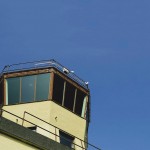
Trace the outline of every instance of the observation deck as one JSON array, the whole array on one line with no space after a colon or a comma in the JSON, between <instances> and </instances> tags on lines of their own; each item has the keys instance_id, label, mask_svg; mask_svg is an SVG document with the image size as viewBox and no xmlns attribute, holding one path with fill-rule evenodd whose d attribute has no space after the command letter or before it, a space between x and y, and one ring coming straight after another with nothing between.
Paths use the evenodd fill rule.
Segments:
<instances>
[{"instance_id":1,"label":"observation deck","mask_svg":"<svg viewBox=\"0 0 150 150\"><path fill-rule=\"evenodd\" d=\"M20 63L10 65L6 65L3 69L0 75L0 77L4 74L16 72L30 70L44 69L49 68L54 68L58 70L63 74L64 74L79 85L83 87L85 89L89 91L88 85L89 84L77 76L74 72L70 70L53 59L51 59L49 60L34 61L30 62Z\"/></svg>"},{"instance_id":2,"label":"observation deck","mask_svg":"<svg viewBox=\"0 0 150 150\"><path fill-rule=\"evenodd\" d=\"M98 150L100 149L88 143L88 131L90 120L90 90L88 87L88 82L86 82L77 76L74 72L52 59L50 60L34 61L30 62L7 65L4 67L0 75L0 104L3 108L0 108L2 117L11 121L26 128L30 129L39 134L55 141L73 149L78 150L92 150L96 149Z\"/></svg>"}]
</instances>

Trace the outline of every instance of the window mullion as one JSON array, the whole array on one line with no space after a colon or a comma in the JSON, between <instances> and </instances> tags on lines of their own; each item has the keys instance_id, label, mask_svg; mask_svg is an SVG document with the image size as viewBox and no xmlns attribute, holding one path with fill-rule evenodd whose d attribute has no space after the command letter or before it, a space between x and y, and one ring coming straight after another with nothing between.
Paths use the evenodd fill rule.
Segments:
<instances>
[{"instance_id":1,"label":"window mullion","mask_svg":"<svg viewBox=\"0 0 150 150\"><path fill-rule=\"evenodd\" d=\"M36 87L37 79L37 75L35 75L34 84L34 100L32 101L36 101Z\"/></svg>"},{"instance_id":2,"label":"window mullion","mask_svg":"<svg viewBox=\"0 0 150 150\"><path fill-rule=\"evenodd\" d=\"M62 102L62 106L64 106L65 93L66 87L66 80L64 83L63 96Z\"/></svg>"},{"instance_id":3,"label":"window mullion","mask_svg":"<svg viewBox=\"0 0 150 150\"><path fill-rule=\"evenodd\" d=\"M53 99L53 91L54 83L54 79L55 75L54 77L54 72L51 72L50 74L49 87L48 99L51 100Z\"/></svg>"},{"instance_id":4,"label":"window mullion","mask_svg":"<svg viewBox=\"0 0 150 150\"><path fill-rule=\"evenodd\" d=\"M86 96L86 103L84 115L84 118L86 118L88 106L88 96Z\"/></svg>"},{"instance_id":5,"label":"window mullion","mask_svg":"<svg viewBox=\"0 0 150 150\"><path fill-rule=\"evenodd\" d=\"M21 103L22 93L22 77L20 77L20 98L19 103Z\"/></svg>"},{"instance_id":6,"label":"window mullion","mask_svg":"<svg viewBox=\"0 0 150 150\"><path fill-rule=\"evenodd\" d=\"M77 89L75 89L75 93L74 100L73 112L75 112L76 99L77 91Z\"/></svg>"}]
</instances>

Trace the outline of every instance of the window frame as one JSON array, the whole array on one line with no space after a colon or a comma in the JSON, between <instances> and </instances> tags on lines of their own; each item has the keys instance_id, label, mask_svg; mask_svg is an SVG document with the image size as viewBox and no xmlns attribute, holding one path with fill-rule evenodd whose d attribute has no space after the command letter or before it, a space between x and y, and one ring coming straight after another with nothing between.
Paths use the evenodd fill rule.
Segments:
<instances>
[{"instance_id":1,"label":"window frame","mask_svg":"<svg viewBox=\"0 0 150 150\"><path fill-rule=\"evenodd\" d=\"M69 147L74 149L75 148L75 144L74 145L75 137L61 130L59 130L59 140L60 140L60 143L66 146L70 147ZM69 143L67 144L67 143ZM62 140L62 141L61 140ZM69 144L69 145L68 145Z\"/></svg>"},{"instance_id":2,"label":"window frame","mask_svg":"<svg viewBox=\"0 0 150 150\"><path fill-rule=\"evenodd\" d=\"M16 77L20 77L30 75L36 75L41 74L50 73L50 77L49 90L48 100L53 100L51 101L55 102L53 99L53 93L54 79L54 75L56 74L61 77L61 78L67 82L68 82L73 85L76 89L77 90L75 91L80 90L86 94L87 98L86 106L87 108L85 109L88 110L88 115L87 117L86 112L85 110L85 114L84 117L80 116L79 115L75 113L76 95L75 97L73 107L73 111L67 110L69 111L88 121L86 118L90 118L90 92L88 88L88 90L83 88L83 87L73 80L55 68L53 67L50 68L33 69L32 70L16 71L17 72L6 73L3 75L4 81L3 80L4 84L4 92L3 90L4 96L3 94L4 100L3 100L4 105L8 105L7 100L6 102L7 98L7 92L6 88L7 88L6 82L7 78ZM57 103L59 105L65 108L66 110L67 108ZM77 93L78 92L75 92L75 96ZM9 105L13 105L15 104L11 104ZM21 102L18 103L21 104ZM36 102L35 100L34 102Z\"/></svg>"},{"instance_id":3,"label":"window frame","mask_svg":"<svg viewBox=\"0 0 150 150\"><path fill-rule=\"evenodd\" d=\"M51 72L44 72L46 73L32 74L24 76L20 76L5 78L5 89L4 87L5 93L5 105L13 105L17 104L28 103L42 101L49 100L50 91L51 89L50 90L51 86L50 88L51 82ZM39 100L39 98L37 101L36 96L37 96L36 93L37 92L36 89L37 84L35 83L37 83L37 79L38 75L42 75L42 74L44 75L49 74L49 78L48 81L49 79L48 88L47 99L43 99ZM18 102L16 102L9 104L8 91L8 80L12 78L20 79L19 80L19 98ZM33 97L32 101L31 99L27 101L23 100L22 97L22 92L23 94L22 89L22 84L23 86L22 81L22 79L26 79L23 77L32 77L33 75Z\"/></svg>"},{"instance_id":4,"label":"window frame","mask_svg":"<svg viewBox=\"0 0 150 150\"><path fill-rule=\"evenodd\" d=\"M63 82L64 87L63 85L63 92L62 101L63 102L59 103L56 101L55 100L53 96L52 99L54 102L68 110L82 118L86 119L87 118L86 116L86 112L88 109L88 100L89 94L86 94L88 93L84 91L86 90L81 90L81 86L79 89L75 84L72 84L69 80L68 82L67 78L64 78L59 74L55 72L54 75L54 81L55 79L55 75L60 76L58 77L62 79L64 83ZM73 103L73 109L71 110L64 105L65 101L65 97L66 87L67 82L72 85L75 89ZM83 103L81 107L82 107L81 109L81 113L80 115L77 113L75 111L77 100L76 102L77 98L77 94L79 90L80 92L85 94L85 96L83 100ZM55 83L53 80L53 87ZM84 105L84 101L85 99L85 103Z\"/></svg>"}]
</instances>

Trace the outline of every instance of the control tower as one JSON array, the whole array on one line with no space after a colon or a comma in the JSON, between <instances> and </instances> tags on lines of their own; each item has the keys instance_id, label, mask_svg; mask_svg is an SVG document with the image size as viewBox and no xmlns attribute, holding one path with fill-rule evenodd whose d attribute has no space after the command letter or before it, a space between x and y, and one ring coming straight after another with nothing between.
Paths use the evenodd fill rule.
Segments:
<instances>
[{"instance_id":1,"label":"control tower","mask_svg":"<svg viewBox=\"0 0 150 150\"><path fill-rule=\"evenodd\" d=\"M47 60L43 61L39 61L23 63L16 64L10 65L5 66L0 76L0 97L1 113L1 117L6 119L18 125L18 131L20 127L27 128L28 132L33 132L44 137L63 145L68 148L78 150L85 150L89 148L90 150L99 149L88 143L88 130L90 119L90 91L88 87L88 83L80 79L74 72L63 66L54 60ZM15 147L16 143L11 145L11 147ZM28 142L33 146L35 146L32 142ZM37 146L36 146L38 149L43 149ZM22 141L26 141L24 138Z\"/></svg>"}]
</instances>

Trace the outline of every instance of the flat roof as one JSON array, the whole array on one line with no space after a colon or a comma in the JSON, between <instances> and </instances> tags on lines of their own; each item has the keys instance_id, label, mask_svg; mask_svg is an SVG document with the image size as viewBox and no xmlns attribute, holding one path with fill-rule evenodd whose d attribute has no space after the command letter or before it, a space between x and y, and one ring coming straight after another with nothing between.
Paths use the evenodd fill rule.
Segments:
<instances>
[{"instance_id":1,"label":"flat roof","mask_svg":"<svg viewBox=\"0 0 150 150\"><path fill-rule=\"evenodd\" d=\"M85 81L80 78L72 71L62 65L53 59L49 59L51 60L46 60L36 61L21 63L9 65L6 65L3 69L0 75L0 78L3 74L16 72L20 71L24 71L38 69L52 68L52 67L58 70L62 73L67 76L78 84L84 88L89 91L88 85Z\"/></svg>"}]
</instances>

